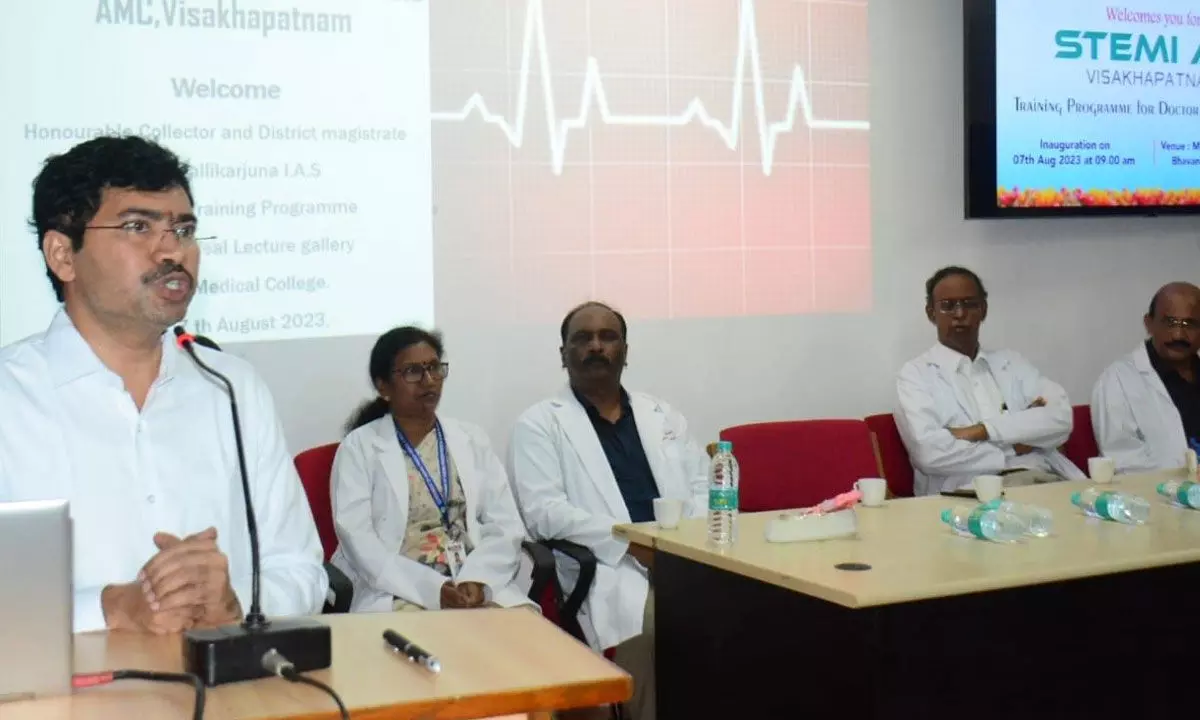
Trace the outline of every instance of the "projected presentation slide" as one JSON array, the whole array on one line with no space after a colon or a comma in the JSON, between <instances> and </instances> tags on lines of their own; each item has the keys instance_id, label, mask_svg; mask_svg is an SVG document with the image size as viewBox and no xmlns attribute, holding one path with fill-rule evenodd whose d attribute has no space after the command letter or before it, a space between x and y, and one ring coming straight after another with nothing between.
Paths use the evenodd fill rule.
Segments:
<instances>
[{"instance_id":1,"label":"projected presentation slide","mask_svg":"<svg viewBox=\"0 0 1200 720\"><path fill-rule=\"evenodd\" d=\"M7 343L45 328L56 307L35 237L25 225L31 210L30 184L46 157L100 134L135 133L156 139L191 163L193 189L202 240L198 289L187 319L188 328L222 342L372 334L396 322L433 320L428 3L361 0L331 2L216 0L40 0L12 4L0 26L0 155L0 341Z\"/></svg>"},{"instance_id":2,"label":"projected presentation slide","mask_svg":"<svg viewBox=\"0 0 1200 720\"><path fill-rule=\"evenodd\" d=\"M869 217L868 10L866 1L734 0L495 0L491 2L435 2L431 4L435 233L437 252L437 311L439 318L470 318L484 307L501 307L505 318L557 322L568 305L593 297L610 300L634 318L691 318L864 311L871 307L872 274Z\"/></svg>"},{"instance_id":3,"label":"projected presentation slide","mask_svg":"<svg viewBox=\"0 0 1200 720\"><path fill-rule=\"evenodd\" d=\"M198 294L188 318L189 329L226 342L376 334L392 324L555 323L570 305L589 299L607 299L637 320L867 311L873 302L870 234L867 1L845 0L46 0L15 4L0 26L0 152L0 342L43 330L56 307L28 220L31 182L44 158L98 134L133 132L156 138L191 162L203 244Z\"/></svg>"},{"instance_id":4,"label":"projected presentation slide","mask_svg":"<svg viewBox=\"0 0 1200 720\"><path fill-rule=\"evenodd\" d=\"M1047 2L1043 0L1006 0L996 3L997 53L997 177L999 203L1003 207L1043 207L1200 204L1200 2L1131 0L1120 2Z\"/></svg>"}]
</instances>

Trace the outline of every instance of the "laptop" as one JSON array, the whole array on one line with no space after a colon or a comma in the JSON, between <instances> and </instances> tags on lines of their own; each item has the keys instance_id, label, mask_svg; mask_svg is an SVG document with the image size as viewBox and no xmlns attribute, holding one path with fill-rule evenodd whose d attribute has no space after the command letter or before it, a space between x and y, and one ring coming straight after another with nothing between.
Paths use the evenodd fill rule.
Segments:
<instances>
[{"instance_id":1,"label":"laptop","mask_svg":"<svg viewBox=\"0 0 1200 720\"><path fill-rule=\"evenodd\" d=\"M0 503L0 593L0 703L70 693L73 648L72 527L67 500Z\"/></svg>"}]
</instances>

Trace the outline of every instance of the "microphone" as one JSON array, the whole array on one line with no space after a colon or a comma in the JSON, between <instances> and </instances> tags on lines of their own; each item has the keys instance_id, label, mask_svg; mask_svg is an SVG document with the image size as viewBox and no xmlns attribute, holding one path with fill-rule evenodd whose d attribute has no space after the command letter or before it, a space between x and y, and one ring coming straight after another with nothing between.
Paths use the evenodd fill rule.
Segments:
<instances>
[{"instance_id":1,"label":"microphone","mask_svg":"<svg viewBox=\"0 0 1200 720\"><path fill-rule=\"evenodd\" d=\"M186 670L197 675L210 687L233 682L266 677L271 674L264 666L264 658L271 652L289 657L297 673L327 668L331 665L331 635L329 626L306 617L269 621L262 611L260 594L261 562L257 520L253 506L236 395L232 381L200 358L195 351L196 337L177 325L174 329L177 344L201 370L221 383L228 394L238 465L244 500L251 555L252 589L250 607L240 625L188 630L184 634L184 658Z\"/></svg>"}]
</instances>

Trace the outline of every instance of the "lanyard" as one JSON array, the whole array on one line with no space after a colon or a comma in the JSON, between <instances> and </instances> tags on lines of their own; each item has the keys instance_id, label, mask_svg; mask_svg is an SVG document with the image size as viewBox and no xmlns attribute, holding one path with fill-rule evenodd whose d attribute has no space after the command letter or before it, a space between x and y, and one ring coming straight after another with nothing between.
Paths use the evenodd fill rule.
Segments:
<instances>
[{"instance_id":1,"label":"lanyard","mask_svg":"<svg viewBox=\"0 0 1200 720\"><path fill-rule=\"evenodd\" d=\"M442 484L440 490L434 481L419 454L398 426L396 430L398 441L417 470L421 475L430 494L442 518L444 527L449 531L451 527L449 516L449 502L451 491L451 482L447 459L447 451L442 427L439 421L435 421L434 431L436 435L438 463Z\"/></svg>"}]
</instances>

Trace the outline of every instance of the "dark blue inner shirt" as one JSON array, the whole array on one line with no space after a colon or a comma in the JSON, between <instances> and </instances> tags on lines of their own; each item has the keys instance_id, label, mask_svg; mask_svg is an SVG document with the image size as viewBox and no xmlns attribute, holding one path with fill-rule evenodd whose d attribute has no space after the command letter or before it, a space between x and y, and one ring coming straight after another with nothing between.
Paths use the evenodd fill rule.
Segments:
<instances>
[{"instance_id":1,"label":"dark blue inner shirt","mask_svg":"<svg viewBox=\"0 0 1200 720\"><path fill-rule=\"evenodd\" d=\"M632 522L646 522L654 519L652 501L659 497L659 491L641 441L628 394L621 388L621 416L615 423L607 421L592 404L576 391L575 396L585 409L596 433L618 485Z\"/></svg>"},{"instance_id":2,"label":"dark blue inner shirt","mask_svg":"<svg viewBox=\"0 0 1200 720\"><path fill-rule=\"evenodd\" d=\"M1200 445L1200 382L1189 382L1159 357L1151 341L1146 341L1146 347L1150 362L1162 381L1181 418L1184 432L1189 446L1194 448ZM1193 359L1193 365L1195 376L1200 379L1200 359Z\"/></svg>"}]
</instances>

